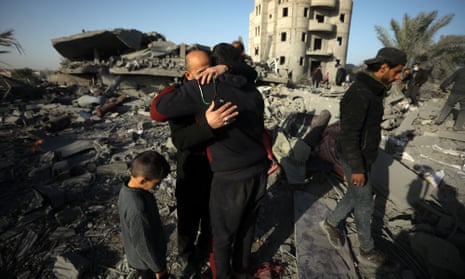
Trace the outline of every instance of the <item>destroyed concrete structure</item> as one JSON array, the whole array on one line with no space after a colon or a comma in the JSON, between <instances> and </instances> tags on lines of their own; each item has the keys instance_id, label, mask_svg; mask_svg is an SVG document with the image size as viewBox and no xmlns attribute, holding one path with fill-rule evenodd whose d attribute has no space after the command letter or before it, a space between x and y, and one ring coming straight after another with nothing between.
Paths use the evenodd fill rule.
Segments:
<instances>
[{"instance_id":1,"label":"destroyed concrete structure","mask_svg":"<svg viewBox=\"0 0 465 279\"><path fill-rule=\"evenodd\" d=\"M169 83L182 77L185 63L185 55L190 49L197 48L209 50L213 47L197 44L176 44L168 40L162 35L156 32L144 33L134 29L123 29L119 28L109 31L105 30L85 31L70 36L52 39L52 45L65 59L60 66L60 75L48 77L50 82L62 82L68 80L76 83L76 78L82 78L81 85L85 85L89 80L94 79L94 82L102 81L102 77L108 79L104 82L111 83L117 77L122 83L121 88L145 88L146 92L154 91L152 84ZM266 64L256 64L257 71L259 72L258 81L284 83L290 81L288 76L277 75L273 68Z\"/></svg>"},{"instance_id":2,"label":"destroyed concrete structure","mask_svg":"<svg viewBox=\"0 0 465 279\"><path fill-rule=\"evenodd\" d=\"M434 118L446 99L434 90L436 84L429 82L421 88L421 106L413 109L395 85L387 98L380 155L377 162L376 201L373 227L376 243L399 263L398 270L391 272L358 264L356 226L351 218L347 220L345 232L346 245L340 250L333 250L317 223L335 206L345 189L334 152L340 101L346 87L317 88L301 85L291 89L280 83L259 86L265 101L266 125L274 134L273 149L280 165L278 170L270 174L268 190L258 222L253 250L254 265L251 273L260 279L278 271L281 279L300 279L330 276L352 278L463 278L465 274L465 167L465 134L452 131L453 114L440 126L434 125ZM150 101L168 81L165 77L150 79L151 88L124 87L123 80L108 72L107 81L99 86L89 81L93 78L74 71L71 75L53 77L64 78L66 82L40 84L34 94L20 94L24 84L0 100L0 115L2 123L0 130L0 178L2 189L0 200L0 275L4 278L134 278L134 271L128 267L122 247L116 203L118 191L128 175L127 165L136 153L149 149L160 151L175 167L175 149L171 143L168 124L152 122L149 115ZM169 238L168 261L170 273L178 270L176 250L176 203L174 195L176 173L175 169L154 193L159 202L161 215ZM93 61L93 53L78 65ZM74 84L71 77L79 78Z\"/></svg>"},{"instance_id":3,"label":"destroyed concrete structure","mask_svg":"<svg viewBox=\"0 0 465 279\"><path fill-rule=\"evenodd\" d=\"M49 81L53 82L74 81L76 77L82 78L80 85L84 85L90 80L95 83L99 82L106 85L121 86L122 89L143 89L147 93L160 88L152 88L153 84L168 84L182 77L184 69L186 51L195 48L209 50L210 47L197 44L190 45L173 43L157 32L144 33L138 30L118 28L110 31L105 30L85 31L70 36L52 39L52 45L65 59L60 66L60 75L50 77Z\"/></svg>"},{"instance_id":4,"label":"destroyed concrete structure","mask_svg":"<svg viewBox=\"0 0 465 279\"><path fill-rule=\"evenodd\" d=\"M310 80L312 71L318 67L322 67L323 74L328 72L333 81L336 74L336 64L346 65L350 25L352 18L352 0L314 0L300 1L290 0L282 1L254 0L254 10L249 14L249 34L248 51L254 62L266 65L273 70L272 75L276 78L286 79L289 77L293 83L300 83L304 80Z\"/></svg>"}]
</instances>

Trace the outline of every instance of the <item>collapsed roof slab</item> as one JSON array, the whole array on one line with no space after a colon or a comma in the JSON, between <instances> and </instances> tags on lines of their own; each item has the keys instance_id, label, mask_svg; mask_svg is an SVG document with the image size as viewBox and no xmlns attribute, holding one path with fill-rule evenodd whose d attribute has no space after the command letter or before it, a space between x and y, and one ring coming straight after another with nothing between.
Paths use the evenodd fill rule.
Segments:
<instances>
[{"instance_id":1,"label":"collapsed roof slab","mask_svg":"<svg viewBox=\"0 0 465 279\"><path fill-rule=\"evenodd\" d=\"M81 60L92 60L95 58L106 59L114 55L118 55L137 50L141 49L141 44L143 33L134 29L115 29L112 31L102 30L88 31L69 36L52 39L52 45L62 56L72 61Z\"/></svg>"},{"instance_id":2,"label":"collapsed roof slab","mask_svg":"<svg viewBox=\"0 0 465 279\"><path fill-rule=\"evenodd\" d=\"M354 267L349 246L347 243L340 249L334 248L329 242L326 235L320 227L319 223L328 215L329 209L325 201L317 196L307 192L301 191L294 191L294 198L295 237L297 258L298 278L354 278L358 278L357 274Z\"/></svg>"}]
</instances>

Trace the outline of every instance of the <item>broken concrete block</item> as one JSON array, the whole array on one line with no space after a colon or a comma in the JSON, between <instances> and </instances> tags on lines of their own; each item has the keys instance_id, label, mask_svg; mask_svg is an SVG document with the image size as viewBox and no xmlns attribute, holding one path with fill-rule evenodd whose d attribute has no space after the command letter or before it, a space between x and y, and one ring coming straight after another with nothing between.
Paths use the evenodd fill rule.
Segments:
<instances>
[{"instance_id":1,"label":"broken concrete block","mask_svg":"<svg viewBox=\"0 0 465 279\"><path fill-rule=\"evenodd\" d=\"M38 184L33 186L33 191L37 194L43 197L45 201L49 203L52 207L54 209L59 209L63 207L65 203L65 196L64 192L51 186L47 185L42 185Z\"/></svg>"},{"instance_id":2,"label":"broken concrete block","mask_svg":"<svg viewBox=\"0 0 465 279\"><path fill-rule=\"evenodd\" d=\"M97 169L96 173L99 175L118 175L127 174L128 172L128 166L126 163L122 162L120 163L114 163L106 165L101 165L97 167Z\"/></svg>"},{"instance_id":3,"label":"broken concrete block","mask_svg":"<svg viewBox=\"0 0 465 279\"><path fill-rule=\"evenodd\" d=\"M63 160L53 164L52 169L52 175L55 177L67 177L69 176L70 168L69 164L67 160Z\"/></svg>"},{"instance_id":4,"label":"broken concrete block","mask_svg":"<svg viewBox=\"0 0 465 279\"><path fill-rule=\"evenodd\" d=\"M55 150L56 154L61 158L66 158L77 153L88 150L94 148L92 141L80 140L79 140L72 143L62 147Z\"/></svg>"},{"instance_id":5,"label":"broken concrete block","mask_svg":"<svg viewBox=\"0 0 465 279\"><path fill-rule=\"evenodd\" d=\"M45 127L48 131L53 132L57 132L63 130L67 128L71 125L71 118L68 116L63 116L58 118L50 119L46 124L45 122Z\"/></svg>"},{"instance_id":6,"label":"broken concrete block","mask_svg":"<svg viewBox=\"0 0 465 279\"><path fill-rule=\"evenodd\" d=\"M54 241L61 241L71 237L75 235L76 233L74 229L65 227L58 227L56 230L49 235L49 240Z\"/></svg>"},{"instance_id":7,"label":"broken concrete block","mask_svg":"<svg viewBox=\"0 0 465 279\"><path fill-rule=\"evenodd\" d=\"M31 230L27 230L29 231L24 232L21 238L20 239L20 243L18 247L17 248L16 259L20 260L24 257L30 255L30 252L32 248L38 239L38 234Z\"/></svg>"},{"instance_id":8,"label":"broken concrete block","mask_svg":"<svg viewBox=\"0 0 465 279\"><path fill-rule=\"evenodd\" d=\"M87 108L91 107L95 105L101 105L105 103L106 102L106 98L103 96L94 96L84 95L77 99L77 104L81 107Z\"/></svg>"},{"instance_id":9,"label":"broken concrete block","mask_svg":"<svg viewBox=\"0 0 465 279\"><path fill-rule=\"evenodd\" d=\"M81 278L82 274L90 268L91 262L87 259L79 255L72 252L65 252L64 254L58 255L53 268L53 272L58 279L76 279Z\"/></svg>"},{"instance_id":10,"label":"broken concrete block","mask_svg":"<svg viewBox=\"0 0 465 279\"><path fill-rule=\"evenodd\" d=\"M81 216L81 212L80 208L74 207L76 208L65 208L59 212L55 213L55 218L60 225L64 226L68 225L72 223Z\"/></svg>"}]
</instances>

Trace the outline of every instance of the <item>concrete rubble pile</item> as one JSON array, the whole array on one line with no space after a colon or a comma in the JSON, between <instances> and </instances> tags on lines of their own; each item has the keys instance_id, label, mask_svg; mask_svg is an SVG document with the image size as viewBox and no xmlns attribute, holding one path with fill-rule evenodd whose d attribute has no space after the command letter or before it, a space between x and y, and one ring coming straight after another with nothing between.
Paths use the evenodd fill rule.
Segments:
<instances>
[{"instance_id":1,"label":"concrete rubble pile","mask_svg":"<svg viewBox=\"0 0 465 279\"><path fill-rule=\"evenodd\" d=\"M127 87L124 81L129 72L146 71L155 67L147 59L132 68L128 56L141 51L140 42L147 42L143 34L132 31L118 33L116 45L123 54L113 60L92 49L78 53L69 46L62 46L60 53L79 61L70 73L63 75L49 74L48 81L24 95L24 86L1 95L0 162L2 192L0 200L0 274L2 278L134 278L134 271L128 267L122 247L116 202L119 189L128 176L127 165L136 153L149 149L160 151L168 160L174 170L154 193L158 200L161 214L169 240L168 261L170 271L175 273L178 267L176 251L175 148L171 143L168 124L151 121L149 115L150 102L157 92L181 75L138 74L137 86ZM266 107L266 125L273 133L273 151L280 169L270 174L268 190L257 228L253 254L256 278L263 278L263 266L284 266L280 279L323 277L329 270L349 278L465 278L465 147L465 134L452 131L453 115L441 126L434 125L433 120L446 98L435 92L435 83L427 83L422 89L420 107L410 107L407 100L395 85L387 98L380 155L375 167L377 196L373 224L377 244L400 263L399 269L391 273L359 265L355 253L358 244L354 219L348 218L345 234L349 245L339 252L326 249L327 240L316 222L332 209L345 190L337 157L334 153L334 144L338 131L339 101L346 89L338 86L323 89L300 85L290 88L279 82L260 86ZM183 53L160 35L151 34L162 46L151 45L152 51ZM106 40L115 40L115 32L84 32L77 38L86 40L95 35ZM167 69L178 69L178 64L164 56ZM117 67L126 69L123 75L115 75ZM327 264L340 262L344 264L328 269ZM91 63L79 69L97 57L98 67ZM68 42L69 38L54 42L58 51L59 42ZM302 231L313 237L306 240ZM108 67L101 68L102 59ZM0 93L7 91L0 85Z\"/></svg>"}]
</instances>

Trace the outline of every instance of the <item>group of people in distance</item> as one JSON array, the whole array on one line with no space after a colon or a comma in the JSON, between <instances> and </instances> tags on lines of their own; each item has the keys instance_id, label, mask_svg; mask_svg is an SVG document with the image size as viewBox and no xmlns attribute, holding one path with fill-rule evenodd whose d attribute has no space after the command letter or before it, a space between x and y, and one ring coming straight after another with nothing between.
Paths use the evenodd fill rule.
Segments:
<instances>
[{"instance_id":1,"label":"group of people in distance","mask_svg":"<svg viewBox=\"0 0 465 279\"><path fill-rule=\"evenodd\" d=\"M176 182L177 222L177 245L182 274L175 274L180 278L200 278L201 267L209 261L213 278L247 278L250 272L251 251L260 204L266 192L267 171L270 166L271 139L264 126L264 101L254 82L258 74L244 59L245 50L226 43L220 43L209 52L199 49L191 50L186 56L186 66L183 83L165 88L151 101L150 114L154 121L169 121L172 140L177 150ZM407 60L406 54L399 49L386 47L379 50L374 58L366 60L367 70L359 73L340 101L340 135L337 141L336 149L342 165L347 185L347 191L336 207L320 224L330 243L337 248L343 247L340 227L349 213L353 212L360 244L359 255L361 260L388 268L395 268L395 263L375 246L370 227L373 210L373 194L371 180L371 168L376 158L381 137L381 123L384 109L383 100L391 83L399 79ZM131 177L121 188L118 203L124 247L129 265L138 271L142 278L169 278L166 261L167 243L154 195L148 190L154 189L170 172L170 167L165 159L157 151L146 151L137 155L131 162ZM454 81L456 87L464 86L464 70L444 82L443 87ZM450 111L445 107L437 121L442 121ZM454 97L447 104L448 109L458 98ZM463 96L460 104L465 107Z\"/></svg>"}]
</instances>

